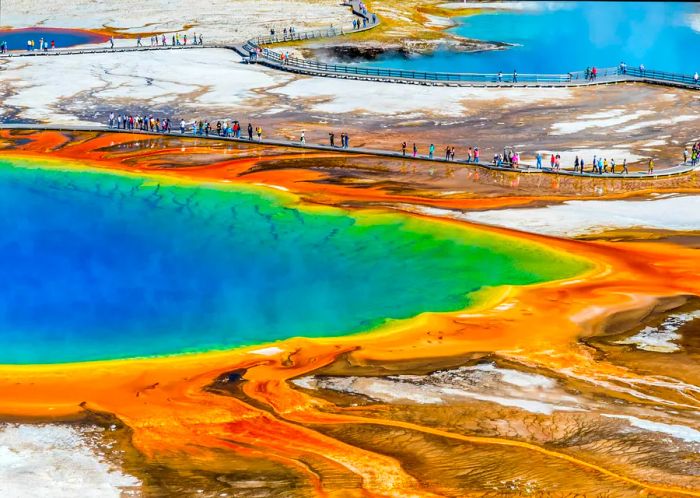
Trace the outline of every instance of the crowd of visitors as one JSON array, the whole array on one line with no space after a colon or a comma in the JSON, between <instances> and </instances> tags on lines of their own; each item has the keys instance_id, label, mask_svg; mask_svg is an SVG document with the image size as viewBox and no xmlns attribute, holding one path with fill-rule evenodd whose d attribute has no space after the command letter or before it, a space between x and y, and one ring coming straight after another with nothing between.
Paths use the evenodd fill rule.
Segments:
<instances>
[{"instance_id":1,"label":"crowd of visitors","mask_svg":"<svg viewBox=\"0 0 700 498\"><path fill-rule=\"evenodd\" d=\"M249 122L245 128L238 120L220 120L213 122L206 120L196 120L188 123L183 120L173 125L171 118L160 118L149 115L115 114L109 113L108 124L110 128L147 131L161 133L172 133L174 125L182 134L191 134L197 136L211 136L262 141L263 127ZM609 159L595 155L589 163L582 157L576 154L573 164L573 173L608 174L629 174L626 158L620 164L613 158ZM507 146L502 152L493 155L492 166L517 169L521 167L521 153ZM449 162L459 161L465 164L480 164L480 150L478 146L468 146L463 160L457 159L457 148L452 145L446 145L443 160ZM535 154L535 168L557 172L562 169L562 156L552 151L547 159L540 151ZM436 145L432 143L427 147L427 155L419 156L419 146L414 142L410 150L407 142L403 141L400 146L402 157L409 155L435 160ZM690 162L691 166L696 166L700 161L700 142L696 142L689 148L683 149L683 164ZM329 146L348 149L350 145L350 135L344 131L340 133L340 144L336 139L336 132L328 132ZM654 174L655 161L652 157L647 164L647 173ZM307 145L305 130L301 130L298 143L303 146Z\"/></svg>"}]
</instances>

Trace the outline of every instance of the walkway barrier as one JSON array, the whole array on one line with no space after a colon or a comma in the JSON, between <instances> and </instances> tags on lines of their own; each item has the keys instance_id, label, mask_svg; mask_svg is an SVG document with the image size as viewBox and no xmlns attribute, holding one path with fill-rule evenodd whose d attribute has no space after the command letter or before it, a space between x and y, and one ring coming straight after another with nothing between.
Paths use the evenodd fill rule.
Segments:
<instances>
[{"instance_id":1,"label":"walkway barrier","mask_svg":"<svg viewBox=\"0 0 700 498\"><path fill-rule=\"evenodd\" d=\"M395 151L353 147L349 148L287 140L273 139L250 140L246 137L240 138L222 136L212 133L208 135L195 133L188 126L188 130L183 134L176 130L169 132L160 132L135 129L110 128L106 126L94 125L58 125L36 124L6 124L0 123L0 130L41 130L106 132L139 135L157 138L162 137L183 137L258 145L266 145L308 150L331 151L342 154L365 155L377 156L398 159L406 161L413 161L460 166L469 166L508 173L527 174L541 174L567 176L583 178L616 179L620 180L649 179L676 176L687 174L700 170L700 165L694 165L689 162L656 169L654 173L639 171L622 174L585 172L580 173L565 169L557 170L546 167L539 169L529 164L522 163L516 168L505 165L500 166L487 162L469 162L459 159L451 161L439 157L431 158L425 155L419 155L415 157L410 154L404 156L400 151Z\"/></svg>"}]
</instances>

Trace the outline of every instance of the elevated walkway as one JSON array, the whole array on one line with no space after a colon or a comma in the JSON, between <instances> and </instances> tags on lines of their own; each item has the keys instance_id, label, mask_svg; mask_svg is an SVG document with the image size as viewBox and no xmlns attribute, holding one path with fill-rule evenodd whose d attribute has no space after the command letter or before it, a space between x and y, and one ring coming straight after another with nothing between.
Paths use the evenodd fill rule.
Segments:
<instances>
[{"instance_id":1,"label":"elevated walkway","mask_svg":"<svg viewBox=\"0 0 700 498\"><path fill-rule=\"evenodd\" d=\"M652 179L682 175L700 170L700 165L693 166L689 163L679 164L663 167L657 167L655 172L651 174L644 172L632 172L627 174L597 173L576 173L570 170L562 170L556 171L548 168L538 169L531 165L523 164L518 168L500 167L487 163L468 163L462 160L448 161L442 158L430 158L424 155L414 157L410 155L403 156L401 152L367 148L351 147L347 149L328 145L308 143L302 144L298 141L294 141L266 138L259 141L255 138L251 141L246 138L221 137L215 134L207 135L196 135L189 133L182 134L178 131L167 133L109 128L104 126L45 124L0 124L0 130L44 130L68 132L76 131L91 132L108 132L141 136L145 138L182 137L248 144L257 144L281 147L332 152L343 154L364 155L384 157L403 160L410 162L419 162L435 164L447 164L457 166L469 166L483 168L488 170L519 174L535 174L569 176L584 178L593 178L627 180Z\"/></svg>"}]
</instances>

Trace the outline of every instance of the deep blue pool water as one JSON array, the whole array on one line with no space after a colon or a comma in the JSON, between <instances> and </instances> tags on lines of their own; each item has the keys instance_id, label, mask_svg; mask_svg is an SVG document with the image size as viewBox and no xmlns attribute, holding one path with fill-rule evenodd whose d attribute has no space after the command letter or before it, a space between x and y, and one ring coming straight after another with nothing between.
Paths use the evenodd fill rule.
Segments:
<instances>
[{"instance_id":1,"label":"deep blue pool water","mask_svg":"<svg viewBox=\"0 0 700 498\"><path fill-rule=\"evenodd\" d=\"M389 320L407 318L424 311L461 310L471 302L471 293L485 287L528 284L572 276L588 268L588 263L530 242L395 214L351 212L327 208L302 209L277 192L240 187L221 188L190 184L166 184L154 179L85 170L59 170L41 160L0 159L0 363L51 363L160 355L256 344L294 336L332 336L369 330Z\"/></svg>"},{"instance_id":2,"label":"deep blue pool water","mask_svg":"<svg viewBox=\"0 0 700 498\"><path fill-rule=\"evenodd\" d=\"M505 50L470 53L441 50L430 56L417 56L409 59L399 56L393 56L362 65L370 67L385 67L425 71L511 73L514 69L521 73L563 73L584 69L588 66L613 67L623 61L632 66L645 65L647 69L652 69L690 74L700 70L700 59L696 56L700 49L700 3L662 2L524 2L536 5L535 10L515 11L497 11L456 19L459 24L452 32L465 37L489 41L501 41L519 45Z\"/></svg>"},{"instance_id":3,"label":"deep blue pool water","mask_svg":"<svg viewBox=\"0 0 700 498\"><path fill-rule=\"evenodd\" d=\"M37 49L42 38L50 45L52 40L55 41L56 48L62 48L85 44L98 43L108 40L106 36L81 30L50 28L25 28L27 29L0 30L0 42L7 41L9 50L23 50L27 49L27 40L33 40Z\"/></svg>"}]
</instances>

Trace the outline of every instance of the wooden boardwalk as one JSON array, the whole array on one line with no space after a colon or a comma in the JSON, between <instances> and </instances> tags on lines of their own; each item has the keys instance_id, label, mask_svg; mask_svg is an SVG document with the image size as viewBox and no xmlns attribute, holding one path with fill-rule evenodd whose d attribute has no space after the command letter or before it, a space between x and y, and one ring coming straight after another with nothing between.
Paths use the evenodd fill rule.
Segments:
<instances>
[{"instance_id":1,"label":"wooden boardwalk","mask_svg":"<svg viewBox=\"0 0 700 498\"><path fill-rule=\"evenodd\" d=\"M595 178L625 180L662 178L687 174L700 170L700 165L693 166L689 163L679 164L657 168L653 175L645 172L632 172L627 174L597 173L576 173L570 170L562 170L556 171L548 168L538 169L531 165L523 164L519 168L499 167L489 163L468 163L462 160L448 161L442 158L438 157L432 159L424 155L414 157L408 154L404 157L401 152L397 151L352 147L347 148L333 147L329 145L308 143L302 144L298 141L294 141L265 138L261 140L244 138L223 137L215 134L205 135L195 135L191 133L182 134L178 131L168 133L118 129L104 126L45 124L0 124L0 130L45 130L67 132L77 131L88 132L108 132L141 136L149 138L178 137L249 144L258 144L272 146L360 155L384 157L412 162L478 167L494 171L498 171L515 174L534 174L568 176L573 176L581 178Z\"/></svg>"},{"instance_id":2,"label":"wooden boardwalk","mask_svg":"<svg viewBox=\"0 0 700 498\"><path fill-rule=\"evenodd\" d=\"M505 87L536 88L557 87L575 87L605 85L625 83L641 83L700 90L700 85L692 76L635 68L623 71L618 68L600 68L597 78L591 79L582 71L575 71L563 74L522 74L515 77L510 74L501 75L494 73L453 73L427 72L366 67L344 64L329 64L307 59L283 58L282 54L266 47L274 45L310 40L326 39L370 30L380 25L381 20L371 12L362 12L360 0L349 0L343 3L350 8L357 18L367 23L356 28L334 27L318 30L300 32L288 35L262 36L243 42L228 44L145 46L126 46L82 48L78 47L52 50L16 51L0 55L0 58L33 57L71 55L103 54L123 52L143 52L213 48L233 50L243 57L253 56L259 64L278 70L318 77L373 81L377 82L431 86L500 88Z\"/></svg>"}]
</instances>

